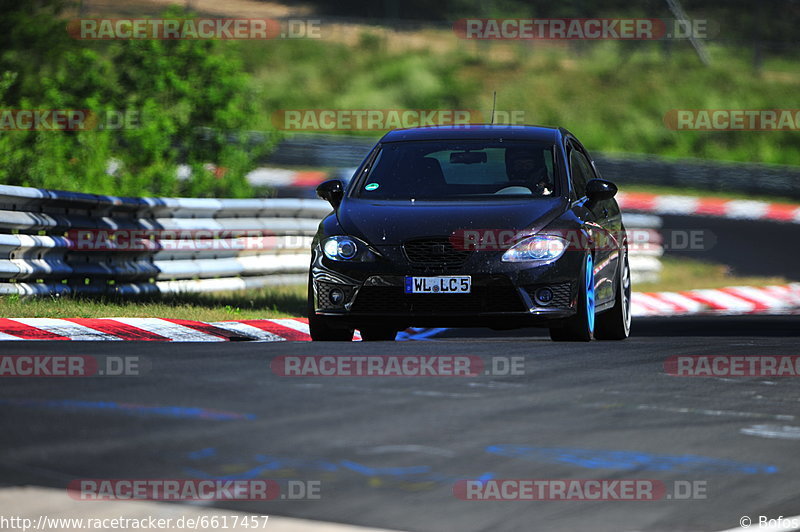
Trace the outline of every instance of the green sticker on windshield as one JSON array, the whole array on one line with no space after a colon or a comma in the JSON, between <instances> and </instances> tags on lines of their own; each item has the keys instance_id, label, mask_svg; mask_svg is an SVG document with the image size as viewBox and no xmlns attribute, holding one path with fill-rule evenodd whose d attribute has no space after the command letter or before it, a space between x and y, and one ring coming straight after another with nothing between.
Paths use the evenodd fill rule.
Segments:
<instances>
[{"instance_id":1,"label":"green sticker on windshield","mask_svg":"<svg viewBox=\"0 0 800 532\"><path fill-rule=\"evenodd\" d=\"M365 186L365 190L370 191L372 191L378 189L380 185L377 183L370 183Z\"/></svg>"}]
</instances>

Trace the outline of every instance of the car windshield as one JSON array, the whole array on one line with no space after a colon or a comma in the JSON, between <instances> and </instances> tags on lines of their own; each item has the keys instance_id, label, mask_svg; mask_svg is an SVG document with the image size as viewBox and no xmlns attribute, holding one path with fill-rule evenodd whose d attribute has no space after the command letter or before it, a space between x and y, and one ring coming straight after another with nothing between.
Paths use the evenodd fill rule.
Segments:
<instances>
[{"instance_id":1,"label":"car windshield","mask_svg":"<svg viewBox=\"0 0 800 532\"><path fill-rule=\"evenodd\" d=\"M508 141L496 140L466 140L398 142L384 144L364 179L358 183L354 196L366 199L410 200L431 200L533 198L552 196L555 192L553 144L529 141Z\"/></svg>"}]
</instances>

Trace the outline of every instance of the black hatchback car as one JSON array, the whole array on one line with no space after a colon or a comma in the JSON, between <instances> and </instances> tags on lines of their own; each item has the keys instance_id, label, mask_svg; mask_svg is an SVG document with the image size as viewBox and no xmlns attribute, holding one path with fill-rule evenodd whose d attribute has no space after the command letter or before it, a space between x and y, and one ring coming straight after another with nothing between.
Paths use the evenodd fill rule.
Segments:
<instances>
[{"instance_id":1,"label":"black hatchback car","mask_svg":"<svg viewBox=\"0 0 800 532\"><path fill-rule=\"evenodd\" d=\"M324 181L316 190L335 210L323 220L313 241L308 290L308 316L312 340L352 340L355 328L360 330L363 340L389 340L406 327L488 327L500 329L535 326L548 327L553 341L619 340L629 337L631 285L626 240L614 184L601 178L590 156L578 140L565 129L527 126L474 125L393 130L383 137L365 159L346 187L338 180Z\"/></svg>"}]
</instances>

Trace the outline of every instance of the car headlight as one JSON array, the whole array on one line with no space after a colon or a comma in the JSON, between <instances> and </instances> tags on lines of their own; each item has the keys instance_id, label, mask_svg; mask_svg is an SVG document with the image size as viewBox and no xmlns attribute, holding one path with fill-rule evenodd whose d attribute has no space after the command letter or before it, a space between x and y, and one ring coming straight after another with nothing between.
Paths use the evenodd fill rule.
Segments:
<instances>
[{"instance_id":1,"label":"car headlight","mask_svg":"<svg viewBox=\"0 0 800 532\"><path fill-rule=\"evenodd\" d=\"M503 254L502 261L507 262L551 261L555 260L562 256L567 247L567 241L563 238L553 235L538 235L525 239L514 245Z\"/></svg>"},{"instance_id":2,"label":"car headlight","mask_svg":"<svg viewBox=\"0 0 800 532\"><path fill-rule=\"evenodd\" d=\"M353 237L347 236L333 236L322 240L322 250L324 254L328 259L338 261L368 262L375 260L375 255L364 242Z\"/></svg>"}]
</instances>

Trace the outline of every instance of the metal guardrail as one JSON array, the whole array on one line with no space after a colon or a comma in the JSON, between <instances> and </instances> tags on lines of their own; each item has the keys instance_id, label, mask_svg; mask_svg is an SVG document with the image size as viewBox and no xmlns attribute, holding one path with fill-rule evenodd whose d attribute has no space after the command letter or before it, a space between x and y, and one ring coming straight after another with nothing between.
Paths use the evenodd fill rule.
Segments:
<instances>
[{"instance_id":1,"label":"metal guardrail","mask_svg":"<svg viewBox=\"0 0 800 532\"><path fill-rule=\"evenodd\" d=\"M661 276L662 268L661 258L664 253L662 236L660 232L663 220L658 216L646 214L623 214L623 220L627 233L634 237L629 239L629 257L631 272L631 279L634 284L659 281Z\"/></svg>"},{"instance_id":2,"label":"metal guardrail","mask_svg":"<svg viewBox=\"0 0 800 532\"><path fill-rule=\"evenodd\" d=\"M57 294L128 295L249 289L267 285L305 282L310 258L310 243L320 221L331 209L325 201L307 199L244 199L126 198L0 185L0 294L39 295ZM660 236L654 232L649 241L659 247L631 253L632 268L637 279L651 280L659 271ZM661 221L655 216L629 215L625 219L637 229L659 227Z\"/></svg>"},{"instance_id":3,"label":"metal guardrail","mask_svg":"<svg viewBox=\"0 0 800 532\"><path fill-rule=\"evenodd\" d=\"M126 295L188 291L209 291L251 288L275 283L304 282L310 258L310 242L321 218L331 210L324 201L304 199L244 199L126 198L0 185L0 293L28 295L77 293Z\"/></svg>"}]
</instances>

